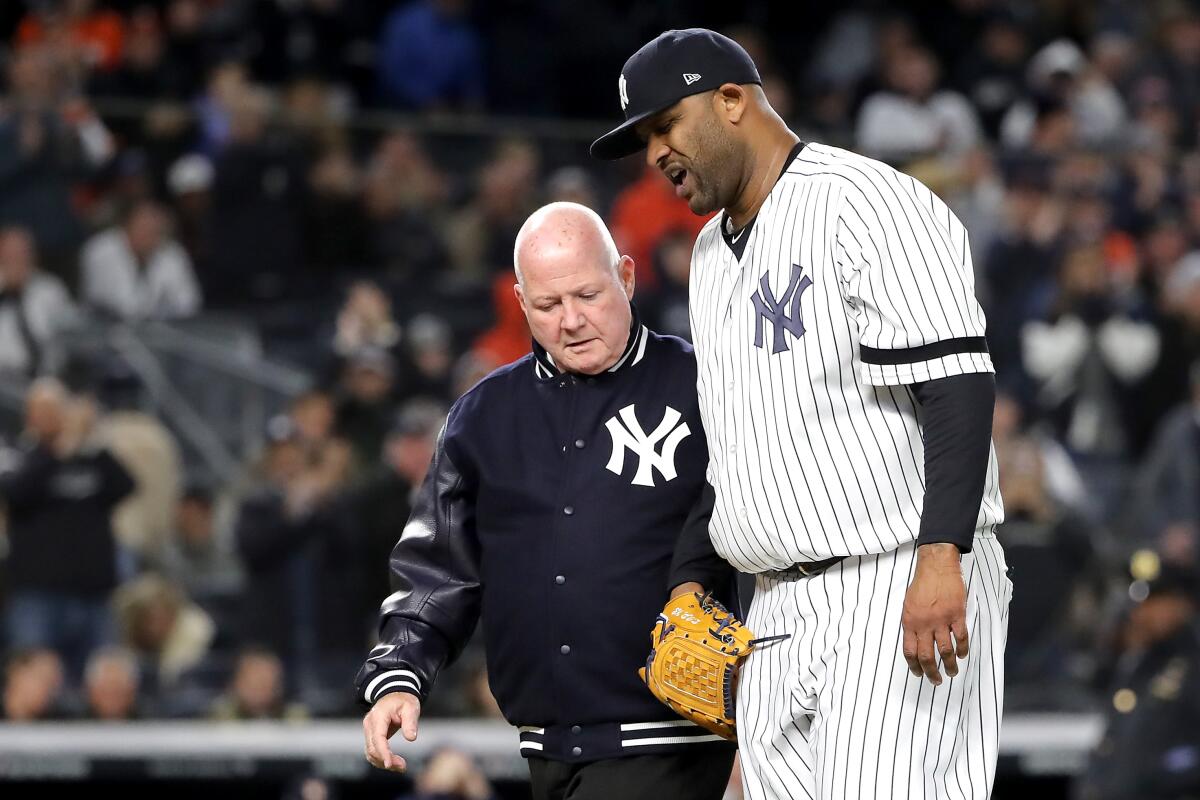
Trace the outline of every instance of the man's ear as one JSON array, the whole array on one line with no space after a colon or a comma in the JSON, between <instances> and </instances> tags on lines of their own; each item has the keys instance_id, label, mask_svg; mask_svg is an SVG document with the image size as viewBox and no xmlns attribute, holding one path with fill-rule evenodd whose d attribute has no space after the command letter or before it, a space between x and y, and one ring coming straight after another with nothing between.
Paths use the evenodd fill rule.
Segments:
<instances>
[{"instance_id":1,"label":"man's ear","mask_svg":"<svg viewBox=\"0 0 1200 800\"><path fill-rule=\"evenodd\" d=\"M631 256L622 256L617 266L617 273L628 300L632 300L635 292L635 263Z\"/></svg>"},{"instance_id":2,"label":"man's ear","mask_svg":"<svg viewBox=\"0 0 1200 800\"><path fill-rule=\"evenodd\" d=\"M522 287L519 282L513 285L513 290L523 312L527 315L528 311Z\"/></svg>"},{"instance_id":3,"label":"man's ear","mask_svg":"<svg viewBox=\"0 0 1200 800\"><path fill-rule=\"evenodd\" d=\"M714 93L714 107L719 116L734 124L738 124L744 116L749 103L749 96L747 90L738 84L730 83L724 83Z\"/></svg>"}]
</instances>

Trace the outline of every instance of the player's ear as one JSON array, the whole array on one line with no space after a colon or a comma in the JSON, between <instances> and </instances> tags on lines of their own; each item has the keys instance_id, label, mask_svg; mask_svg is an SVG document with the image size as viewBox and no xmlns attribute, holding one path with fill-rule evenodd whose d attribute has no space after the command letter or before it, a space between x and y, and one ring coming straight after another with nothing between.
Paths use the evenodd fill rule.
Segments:
<instances>
[{"instance_id":1,"label":"player's ear","mask_svg":"<svg viewBox=\"0 0 1200 800\"><path fill-rule=\"evenodd\" d=\"M528 311L522 287L519 282L513 285L513 290L523 312L527 315Z\"/></svg>"},{"instance_id":2,"label":"player's ear","mask_svg":"<svg viewBox=\"0 0 1200 800\"><path fill-rule=\"evenodd\" d=\"M628 299L632 300L635 289L635 262L631 257L626 255L621 257L617 266L617 272L622 286Z\"/></svg>"},{"instance_id":3,"label":"player's ear","mask_svg":"<svg viewBox=\"0 0 1200 800\"><path fill-rule=\"evenodd\" d=\"M749 101L749 97L746 89L738 84L728 83L721 85L714 93L714 102L718 115L735 125L742 119Z\"/></svg>"}]
</instances>

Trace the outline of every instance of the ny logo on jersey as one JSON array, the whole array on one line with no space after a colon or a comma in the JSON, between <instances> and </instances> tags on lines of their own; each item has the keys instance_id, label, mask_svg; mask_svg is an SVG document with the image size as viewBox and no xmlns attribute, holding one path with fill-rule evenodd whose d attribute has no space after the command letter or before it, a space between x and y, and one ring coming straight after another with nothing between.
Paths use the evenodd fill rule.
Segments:
<instances>
[{"instance_id":1,"label":"ny logo on jersey","mask_svg":"<svg viewBox=\"0 0 1200 800\"><path fill-rule=\"evenodd\" d=\"M760 278L760 289L751 298L756 313L754 346L763 348L764 321L770 322L774 329L772 355L789 350L789 345L784 331L790 332L797 339L805 334L805 326L800 314L800 303L803 292L813 284L808 276L801 277L801 267L793 263L788 286L777 300L768 283L769 271ZM788 307L790 302L790 316Z\"/></svg>"},{"instance_id":2,"label":"ny logo on jersey","mask_svg":"<svg viewBox=\"0 0 1200 800\"><path fill-rule=\"evenodd\" d=\"M619 78L618 89L619 87L619 94L622 111L625 111L629 104L629 101L627 93L627 84L625 76L622 73Z\"/></svg>"},{"instance_id":3,"label":"ny logo on jersey","mask_svg":"<svg viewBox=\"0 0 1200 800\"><path fill-rule=\"evenodd\" d=\"M687 423L678 424L682 414L671 407L667 406L662 420L652 433L646 435L637 419L635 406L631 404L623 408L605 423L612 439L612 454L606 466L607 470L619 475L623 473L626 448L638 456L639 463L631 484L643 486L655 486L652 469L657 469L667 482L677 477L674 459L676 448L690 433ZM662 441L661 454L657 449Z\"/></svg>"}]
</instances>

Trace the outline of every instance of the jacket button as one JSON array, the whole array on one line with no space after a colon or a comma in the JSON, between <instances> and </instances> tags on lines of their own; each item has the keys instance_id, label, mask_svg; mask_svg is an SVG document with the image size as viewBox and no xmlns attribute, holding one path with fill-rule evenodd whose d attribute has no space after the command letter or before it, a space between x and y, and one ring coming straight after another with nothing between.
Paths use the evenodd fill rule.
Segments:
<instances>
[{"instance_id":1,"label":"jacket button","mask_svg":"<svg viewBox=\"0 0 1200 800\"><path fill-rule=\"evenodd\" d=\"M574 441L574 446L578 449L584 448L585 444L584 439L578 439Z\"/></svg>"},{"instance_id":2,"label":"jacket button","mask_svg":"<svg viewBox=\"0 0 1200 800\"><path fill-rule=\"evenodd\" d=\"M573 506L565 506L563 509L563 513L568 516L574 515L574 510Z\"/></svg>"},{"instance_id":3,"label":"jacket button","mask_svg":"<svg viewBox=\"0 0 1200 800\"><path fill-rule=\"evenodd\" d=\"M578 746L572 747L572 755L577 757L582 755L582 748Z\"/></svg>"},{"instance_id":4,"label":"jacket button","mask_svg":"<svg viewBox=\"0 0 1200 800\"><path fill-rule=\"evenodd\" d=\"M569 645L564 644L560 648L560 652L562 655L566 655L570 654L571 650Z\"/></svg>"},{"instance_id":5,"label":"jacket button","mask_svg":"<svg viewBox=\"0 0 1200 800\"><path fill-rule=\"evenodd\" d=\"M554 580L557 585L563 585L566 581L565 576L561 575L557 575Z\"/></svg>"},{"instance_id":6,"label":"jacket button","mask_svg":"<svg viewBox=\"0 0 1200 800\"><path fill-rule=\"evenodd\" d=\"M570 732L574 735L579 735L581 732L581 726L577 725L573 725Z\"/></svg>"}]
</instances>

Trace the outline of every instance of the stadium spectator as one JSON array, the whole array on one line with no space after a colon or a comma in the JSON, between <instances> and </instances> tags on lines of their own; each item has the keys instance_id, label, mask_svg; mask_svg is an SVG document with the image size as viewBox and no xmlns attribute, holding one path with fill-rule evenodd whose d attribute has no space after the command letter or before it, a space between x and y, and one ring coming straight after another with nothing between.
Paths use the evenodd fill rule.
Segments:
<instances>
[{"instance_id":1,"label":"stadium spectator","mask_svg":"<svg viewBox=\"0 0 1200 800\"><path fill-rule=\"evenodd\" d=\"M364 346L351 353L344 359L337 388L336 432L352 445L356 461L359 465L376 463L378 447L389 427L396 397L397 364L395 358L386 350L372 346Z\"/></svg>"},{"instance_id":2,"label":"stadium spectator","mask_svg":"<svg viewBox=\"0 0 1200 800\"><path fill-rule=\"evenodd\" d=\"M410 516L412 496L424 479L447 409L431 400L411 400L401 408L384 442L379 466L370 473L356 493L351 504L359 516L358 522L365 539L364 552L367 565L386 565L398 537L398 527ZM370 569L366 577L367 606L370 610L366 623L369 628L375 623L374 611L391 592L387 568Z\"/></svg>"},{"instance_id":3,"label":"stadium spectator","mask_svg":"<svg viewBox=\"0 0 1200 800\"><path fill-rule=\"evenodd\" d=\"M435 753L416 778L415 793L403 796L403 800L491 800L497 797L482 771L470 756L457 750L446 748Z\"/></svg>"},{"instance_id":4,"label":"stadium spectator","mask_svg":"<svg viewBox=\"0 0 1200 800\"><path fill-rule=\"evenodd\" d=\"M1193 527L1200 526L1200 359L1190 368L1191 400L1174 409L1162 422L1144 461L1136 481L1136 502L1131 505L1132 526L1144 531L1164 531L1171 525Z\"/></svg>"},{"instance_id":5,"label":"stadium spectator","mask_svg":"<svg viewBox=\"0 0 1200 800\"><path fill-rule=\"evenodd\" d=\"M13 54L8 65L9 90L7 102L0 109L0 225L20 225L31 231L48 269L71 283L74 279L74 250L84 232L71 197L74 182L88 176L111 159L116 147L107 129L82 98L63 98L63 77L49 53L40 48L28 48Z\"/></svg>"},{"instance_id":6,"label":"stadium spectator","mask_svg":"<svg viewBox=\"0 0 1200 800\"><path fill-rule=\"evenodd\" d=\"M501 142L490 161L479 171L475 195L470 203L450 219L446 233L454 269L462 276L483 281L496 272L511 269L513 242L521 224L538 204L538 177L540 158L537 149L528 141L515 139Z\"/></svg>"},{"instance_id":7,"label":"stadium spectator","mask_svg":"<svg viewBox=\"0 0 1200 800\"><path fill-rule=\"evenodd\" d=\"M139 693L140 679L138 662L133 653L123 647L105 647L96 651L89 657L84 676L84 690L86 702L86 714L91 719L108 722L126 721L140 718L145 714L139 705Z\"/></svg>"},{"instance_id":8,"label":"stadium spectator","mask_svg":"<svg viewBox=\"0 0 1200 800\"><path fill-rule=\"evenodd\" d=\"M14 472L0 476L0 496L7 504L8 532L6 619L9 645L18 648L49 647L61 652L72 674L78 676L88 652L113 640L114 632L107 596L117 584L117 547L111 523L112 508L134 489L134 482L120 462L92 438L92 409L73 400L57 380L43 377L32 384L26 396L25 430L31 444Z\"/></svg>"},{"instance_id":9,"label":"stadium spectator","mask_svg":"<svg viewBox=\"0 0 1200 800\"><path fill-rule=\"evenodd\" d=\"M123 51L119 63L112 69L94 74L90 83L91 90L102 96L135 98L143 100L178 99L186 96L188 84L184 74L185 66L168 50L167 39L157 12L152 5L138 5L130 12L126 26Z\"/></svg>"},{"instance_id":10,"label":"stadium spectator","mask_svg":"<svg viewBox=\"0 0 1200 800\"><path fill-rule=\"evenodd\" d=\"M10 722L26 722L59 718L64 716L62 692L64 684L63 666L57 653L48 649L16 649L6 661L3 700L4 719Z\"/></svg>"},{"instance_id":11,"label":"stadium spectator","mask_svg":"<svg viewBox=\"0 0 1200 800\"><path fill-rule=\"evenodd\" d=\"M232 677L226 690L212 705L209 716L216 721L279 720L301 721L308 717L308 711L299 704L287 702L285 698L286 687L283 664L273 652L262 648L251 647L243 650L238 656Z\"/></svg>"},{"instance_id":12,"label":"stadium spectator","mask_svg":"<svg viewBox=\"0 0 1200 800\"><path fill-rule=\"evenodd\" d=\"M57 277L39 270L33 239L27 230L19 227L0 228L0 374L28 377L53 372L60 363L62 354L55 337L78 322L78 312L63 282Z\"/></svg>"},{"instance_id":13,"label":"stadium spectator","mask_svg":"<svg viewBox=\"0 0 1200 800\"><path fill-rule=\"evenodd\" d=\"M1011 107L1001 123L1000 140L1007 145L1018 149L1031 141L1036 123L1038 101L1049 102L1068 110L1081 143L1094 146L1116 144L1124 131L1126 119L1125 105L1120 95L1103 74L1091 68L1086 56L1076 44L1065 38L1050 42L1035 54L1029 63L1027 71L1027 86L1032 99L1019 102Z\"/></svg>"},{"instance_id":14,"label":"stadium spectator","mask_svg":"<svg viewBox=\"0 0 1200 800\"><path fill-rule=\"evenodd\" d=\"M1157 41L1146 49L1147 57L1141 68L1143 75L1164 82L1166 87L1166 101L1173 108L1173 115L1178 122L1175 139L1170 144L1193 148L1197 143L1194 120L1200 105L1200 14L1185 2L1166 3L1158 22Z\"/></svg>"},{"instance_id":15,"label":"stadium spectator","mask_svg":"<svg viewBox=\"0 0 1200 800\"><path fill-rule=\"evenodd\" d=\"M130 209L122 225L96 234L83 248L80 261L81 279L81 298L85 304L102 313L127 321L150 319L177 319L194 315L201 307L200 289L187 252L170 236L167 212L155 201L140 201Z\"/></svg>"},{"instance_id":16,"label":"stadium spectator","mask_svg":"<svg viewBox=\"0 0 1200 800\"><path fill-rule=\"evenodd\" d=\"M379 45L379 77L381 98L386 104L406 109L419 110L478 109L484 100L484 78L481 42L468 17L468 0L417 0L397 7L386 20Z\"/></svg>"},{"instance_id":17,"label":"stadium spectator","mask_svg":"<svg viewBox=\"0 0 1200 800\"><path fill-rule=\"evenodd\" d=\"M111 9L97 8L96 0L56 0L52 2L32 4L33 8L20 23L16 33L16 44L21 48L44 44L52 44L64 48L70 62L85 71L93 69L107 71L115 69L122 59L125 35L125 27L121 16Z\"/></svg>"},{"instance_id":18,"label":"stadium spectator","mask_svg":"<svg viewBox=\"0 0 1200 800\"><path fill-rule=\"evenodd\" d=\"M450 180L432 160L422 142L411 133L391 132L378 141L365 170L362 202L369 227L368 239L370 267L384 275L393 296L407 285L420 287L430 274L442 268L448 258L447 245L440 234L450 189Z\"/></svg>"},{"instance_id":19,"label":"stadium spectator","mask_svg":"<svg viewBox=\"0 0 1200 800\"><path fill-rule=\"evenodd\" d=\"M1182 568L1163 559L1155 552L1142 550L1131 558L1128 609L1120 626L1108 675L1105 730L1076 789L1083 800L1114 800L1133 797L1184 799L1200 784L1200 761L1197 757L1196 731L1200 726L1200 636L1197 627L1197 591L1195 569Z\"/></svg>"},{"instance_id":20,"label":"stadium spectator","mask_svg":"<svg viewBox=\"0 0 1200 800\"><path fill-rule=\"evenodd\" d=\"M886 88L867 97L858 114L856 143L867 154L887 161L900 162L931 154L962 155L976 145L980 138L979 124L974 109L966 99L956 91L939 88L940 75L936 58L923 48L909 47L901 50L883 65Z\"/></svg>"},{"instance_id":21,"label":"stadium spectator","mask_svg":"<svg viewBox=\"0 0 1200 800\"><path fill-rule=\"evenodd\" d=\"M345 358L364 348L374 348L385 351L394 351L400 343L401 329L393 317L390 299L377 285L361 280L350 287L346 300L338 314L332 348L335 355Z\"/></svg>"},{"instance_id":22,"label":"stadium spectator","mask_svg":"<svg viewBox=\"0 0 1200 800\"><path fill-rule=\"evenodd\" d=\"M308 267L323 285L333 284L333 275L346 270L365 271L371 268L370 224L363 214L362 201L363 175L347 146L338 143L327 146L316 156L308 173L308 204L306 210L306 240L305 249Z\"/></svg>"},{"instance_id":23,"label":"stadium spectator","mask_svg":"<svg viewBox=\"0 0 1200 800\"><path fill-rule=\"evenodd\" d=\"M269 130L273 101L263 88L246 85L228 90L228 142L215 158L215 177L212 200L213 274L206 276L205 293L221 306L242 306L296 297L311 288L301 281L303 226L306 187L301 159L287 137ZM260 245L270 241L270 248Z\"/></svg>"},{"instance_id":24,"label":"stadium spectator","mask_svg":"<svg viewBox=\"0 0 1200 800\"><path fill-rule=\"evenodd\" d=\"M654 267L657 278L656 284L639 297L638 307L642 317L649 328L663 334L674 335L691 342L690 323L688 309L688 279L690 274L691 254L694 236L689 230L680 230L667 233L661 240L654 255Z\"/></svg>"},{"instance_id":25,"label":"stadium spectator","mask_svg":"<svg viewBox=\"0 0 1200 800\"><path fill-rule=\"evenodd\" d=\"M341 689L347 669L360 655L368 630L353 621L363 619L368 602L364 599L365 567L361 537L345 504L350 459L345 447L327 445L314 451L304 445L293 422L279 417L268 426L269 441L261 463L257 489L250 493L239 509L235 532L238 551L247 571L241 618L243 643L266 646L282 658L290 678L317 712L343 707L353 700Z\"/></svg>"},{"instance_id":26,"label":"stadium spectator","mask_svg":"<svg viewBox=\"0 0 1200 800\"><path fill-rule=\"evenodd\" d=\"M1046 470L1040 445L1030 437L1016 436L996 445L1002 497L1005 502L1005 520L997 533L1004 538L1006 559L1014 574L1020 576L1024 591L1015 593L1009 615L1008 645L1005 657L1005 670L1015 690L1006 701L1015 707L1042 708L1057 693L1062 701L1073 682L1069 652L1089 643L1086 635L1071 627L1070 612L1101 543L1094 542L1087 522L1055 502L1047 490Z\"/></svg>"},{"instance_id":27,"label":"stadium spectator","mask_svg":"<svg viewBox=\"0 0 1200 800\"><path fill-rule=\"evenodd\" d=\"M145 573L118 587L113 596L113 605L120 626L122 642L135 653L141 664L140 672L148 695L161 698L174 688L188 671L199 666L209 652L216 634L215 626L211 618L187 597L180 587L157 573Z\"/></svg>"},{"instance_id":28,"label":"stadium spectator","mask_svg":"<svg viewBox=\"0 0 1200 800\"><path fill-rule=\"evenodd\" d=\"M654 254L662 239L674 230L685 230L691 234L693 240L707 220L692 214L686 203L675 195L674 188L657 169L644 168L637 180L622 189L615 198L609 220L613 235L620 251L629 255L635 261L635 276L638 288L653 289L657 279L653 268Z\"/></svg>"},{"instance_id":29,"label":"stadium spectator","mask_svg":"<svg viewBox=\"0 0 1200 800\"><path fill-rule=\"evenodd\" d=\"M174 583L178 585L203 608L215 617L225 611L225 616L216 620L219 624L232 622L231 608L243 585L242 567L234 551L230 530L218 522L217 502L212 491L204 486L192 485L183 491L175 508L173 533L167 540L162 559L164 574Z\"/></svg>"},{"instance_id":30,"label":"stadium spectator","mask_svg":"<svg viewBox=\"0 0 1200 800\"><path fill-rule=\"evenodd\" d=\"M965 60L948 76L972 103L977 110L984 133L993 141L998 138L1002 120L1011 107L1023 98L1025 91L1024 70L1030 45L1028 34L1022 27L1016 15L1004 8L997 8L991 15L981 32L978 46L967 53Z\"/></svg>"},{"instance_id":31,"label":"stadium spectator","mask_svg":"<svg viewBox=\"0 0 1200 800\"><path fill-rule=\"evenodd\" d=\"M405 397L423 397L446 401L450 400L451 371L454 365L453 332L444 320L432 313L423 313L415 316L408 322L402 352L405 365L401 391Z\"/></svg>"},{"instance_id":32,"label":"stadium spectator","mask_svg":"<svg viewBox=\"0 0 1200 800\"><path fill-rule=\"evenodd\" d=\"M514 361L530 352L532 340L528 325L514 291L515 278L511 272L504 272L496 275L491 282L493 307L495 324L476 338L471 347L472 352L480 359L498 366Z\"/></svg>"},{"instance_id":33,"label":"stadium spectator","mask_svg":"<svg viewBox=\"0 0 1200 800\"><path fill-rule=\"evenodd\" d=\"M209 274L212 255L212 190L215 174L212 162L203 155L193 153L181 157L173 162L166 173L166 182L171 198L172 210L177 221L176 237L187 253L197 274L203 276Z\"/></svg>"}]
</instances>

